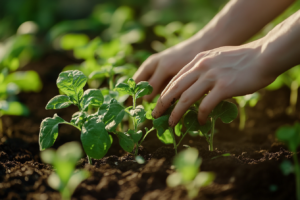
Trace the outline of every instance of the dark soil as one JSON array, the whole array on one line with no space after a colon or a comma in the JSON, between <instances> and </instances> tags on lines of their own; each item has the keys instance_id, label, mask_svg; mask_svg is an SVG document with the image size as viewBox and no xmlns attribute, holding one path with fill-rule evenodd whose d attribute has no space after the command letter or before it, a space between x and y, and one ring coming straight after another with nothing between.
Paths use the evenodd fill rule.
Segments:
<instances>
[{"instance_id":1,"label":"dark soil","mask_svg":"<svg viewBox=\"0 0 300 200\"><path fill-rule=\"evenodd\" d=\"M282 200L295 199L295 181L293 175L284 176L279 167L281 162L286 159L291 160L292 154L286 147L276 140L275 132L278 127L287 124L292 124L300 118L300 114L293 116L288 116L285 111L289 103L289 91L287 87L276 91L260 91L261 99L256 107L247 109L248 117L245 131L238 131L238 119L230 124L217 123L217 133L214 139L215 151L209 152L207 142L202 137L186 137L182 144L187 144L198 149L203 160L201 171L213 171L216 175L215 181L209 186L201 188L197 199L255 200ZM50 165L43 164L40 159L40 153L38 143L39 127L43 118L52 116L56 113L67 121L76 110L74 106L63 110L47 111L44 108L50 98L58 94L58 90L56 86L56 80L63 67L75 61L58 54L53 54L45 57L39 62L34 62L21 70L36 70L40 75L44 85L43 90L39 93L23 93L19 95L20 101L26 104L31 111L31 115L27 117L6 116L2 117L4 131L0 136L0 199L24 199L41 200L60 199L59 193L47 186L47 178L53 170ZM171 166L174 153L171 145L165 145L158 140L154 131L144 142L139 152L147 161L144 165L137 164L131 155L124 152L118 145L118 139L114 137L114 142L105 158L98 160L93 160L94 165L89 165L86 158L82 158L78 164L78 168L83 168L89 171L91 176L79 185L73 195L72 199L92 200L96 199L161 200L187 199L187 193L184 187L168 188L165 181L168 175L174 171ZM54 146L56 148L68 141L80 141L80 134L78 130L66 125L61 125L59 136ZM229 152L232 156L212 158Z\"/></svg>"}]
</instances>

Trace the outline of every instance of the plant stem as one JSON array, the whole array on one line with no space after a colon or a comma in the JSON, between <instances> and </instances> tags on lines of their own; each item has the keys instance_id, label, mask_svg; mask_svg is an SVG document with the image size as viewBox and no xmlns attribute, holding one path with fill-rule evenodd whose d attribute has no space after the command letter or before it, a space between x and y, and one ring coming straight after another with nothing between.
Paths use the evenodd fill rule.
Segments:
<instances>
[{"instance_id":1,"label":"plant stem","mask_svg":"<svg viewBox=\"0 0 300 200\"><path fill-rule=\"evenodd\" d=\"M209 151L213 151L213 140L215 125L215 121L216 121L213 117L212 119L212 126L210 140L208 141L209 143Z\"/></svg>"},{"instance_id":2,"label":"plant stem","mask_svg":"<svg viewBox=\"0 0 300 200\"><path fill-rule=\"evenodd\" d=\"M296 110L296 107L298 95L298 91L299 85L297 81L296 80L292 82L291 85L290 103L289 114L293 114L291 115L295 114Z\"/></svg>"},{"instance_id":3,"label":"plant stem","mask_svg":"<svg viewBox=\"0 0 300 200\"><path fill-rule=\"evenodd\" d=\"M92 165L92 158L87 155L88 161L89 164Z\"/></svg>"},{"instance_id":4,"label":"plant stem","mask_svg":"<svg viewBox=\"0 0 300 200\"><path fill-rule=\"evenodd\" d=\"M169 127L169 130L171 134L173 139L173 143L175 151L175 155L177 155L177 147L175 137L174 132L172 127Z\"/></svg>"},{"instance_id":5,"label":"plant stem","mask_svg":"<svg viewBox=\"0 0 300 200\"><path fill-rule=\"evenodd\" d=\"M153 126L150 130L148 130L139 144L140 145L144 140L149 133L155 129Z\"/></svg>"},{"instance_id":6,"label":"plant stem","mask_svg":"<svg viewBox=\"0 0 300 200\"><path fill-rule=\"evenodd\" d=\"M294 163L295 169L296 185L296 192L297 200L300 200L300 168L297 156L297 153L295 152L294 151L293 156Z\"/></svg>"},{"instance_id":7,"label":"plant stem","mask_svg":"<svg viewBox=\"0 0 300 200\"><path fill-rule=\"evenodd\" d=\"M243 130L245 128L246 116L245 110L245 106L240 106L240 117L239 130Z\"/></svg>"},{"instance_id":8,"label":"plant stem","mask_svg":"<svg viewBox=\"0 0 300 200\"><path fill-rule=\"evenodd\" d=\"M177 145L177 149L178 147L179 146L181 142L184 138L188 132L190 128L190 126L183 135Z\"/></svg>"},{"instance_id":9,"label":"plant stem","mask_svg":"<svg viewBox=\"0 0 300 200\"><path fill-rule=\"evenodd\" d=\"M112 66L110 71L109 80L109 89L112 90L114 89L114 79L113 81L114 75L113 70L113 66Z\"/></svg>"}]
</instances>

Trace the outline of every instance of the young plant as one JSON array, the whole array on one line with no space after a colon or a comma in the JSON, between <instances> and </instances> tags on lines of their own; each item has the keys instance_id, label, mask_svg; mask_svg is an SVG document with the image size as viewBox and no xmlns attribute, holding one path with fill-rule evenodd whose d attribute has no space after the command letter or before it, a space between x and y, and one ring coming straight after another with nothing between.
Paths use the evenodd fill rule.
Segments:
<instances>
[{"instance_id":1,"label":"young plant","mask_svg":"<svg viewBox=\"0 0 300 200\"><path fill-rule=\"evenodd\" d=\"M215 178L215 177L214 173L210 172L199 172L199 168L201 164L202 160L202 159L198 157L199 155L198 150L194 148L189 148L181 152L174 158L173 165L175 166L176 172L175 172L168 176L166 181L168 186L171 187L175 187L181 185L185 186L187 190L189 199L190 198L195 198L198 194L200 188L211 184Z\"/></svg>"},{"instance_id":2,"label":"young plant","mask_svg":"<svg viewBox=\"0 0 300 200\"><path fill-rule=\"evenodd\" d=\"M245 106L248 105L251 107L254 107L257 103L259 99L259 93L254 93L252 94L251 94L243 96L234 97L236 100L239 106L240 113L240 117L239 130L243 130L245 128L246 116Z\"/></svg>"},{"instance_id":3,"label":"young plant","mask_svg":"<svg viewBox=\"0 0 300 200\"><path fill-rule=\"evenodd\" d=\"M143 97L143 96L151 94L153 90L152 86L150 86L148 82L143 81L136 84L134 80L131 78L129 79L128 79L127 83L120 83L116 85L115 90L120 92L124 92L132 97L133 101L133 106L131 106L125 109L130 116L131 116L133 124L133 130L128 130L127 133L118 133L118 136L124 138L124 139L120 140L120 144L123 148L126 151L131 152L134 147L135 144L136 147L135 152L135 156L137 156L139 146L143 142L145 138L154 128L153 128L149 130L146 128L146 133L143 139L141 140L142 136L142 132L140 129L138 132L138 125L144 122L146 118L146 113L144 107L141 105L136 106L136 100L139 98Z\"/></svg>"},{"instance_id":4,"label":"young plant","mask_svg":"<svg viewBox=\"0 0 300 200\"><path fill-rule=\"evenodd\" d=\"M91 158L99 159L105 156L112 143L112 137L107 132L115 132L118 125L122 120L125 114L124 108L115 99L111 99L108 103L103 103L104 98L100 90L96 89L89 89L84 92L82 88L86 85L87 78L83 73L77 70L72 71L67 71L60 73L57 82L57 87L67 95L58 95L51 99L46 106L46 109L60 109L65 108L73 104L77 106L79 110L79 112L74 113L70 122L67 122L56 114L55 114L53 118L47 118L42 121L40 129L39 142L40 150L45 150L53 145L58 135L58 128L59 124L69 124L81 131L81 139L83 147L87 155L89 163L92 164ZM96 112L92 114L87 113L89 105L98 108Z\"/></svg>"},{"instance_id":5,"label":"young plant","mask_svg":"<svg viewBox=\"0 0 300 200\"><path fill-rule=\"evenodd\" d=\"M80 144L76 142L69 142L59 147L56 151L52 149L49 149L45 151L41 152L41 158L43 162L53 165L55 172L52 172L48 179L48 185L54 189L59 191L63 200L70 200L71 196L78 185L89 176L88 172L84 170L77 170L74 172L76 164L82 156L82 152Z\"/></svg>"},{"instance_id":6,"label":"young plant","mask_svg":"<svg viewBox=\"0 0 300 200\"><path fill-rule=\"evenodd\" d=\"M297 200L300 200L300 167L297 155L297 149L300 145L300 123L297 122L293 125L295 126L285 126L281 127L276 131L276 135L278 139L286 144L291 152L293 153L294 166L294 170L296 181L296 192Z\"/></svg>"},{"instance_id":7,"label":"young plant","mask_svg":"<svg viewBox=\"0 0 300 200\"><path fill-rule=\"evenodd\" d=\"M225 101L221 101L212 111L209 115L209 117L205 125L200 125L197 118L198 114L197 115L196 109L192 109L185 115L184 120L184 124L186 128L190 131L197 131L202 133L205 137L209 145L209 150L213 152L213 137L215 133L215 124L217 119L220 118L223 123L229 123L231 122L237 117L238 113L238 109L236 105L230 102ZM210 134L208 134L209 132L210 130Z\"/></svg>"}]
</instances>

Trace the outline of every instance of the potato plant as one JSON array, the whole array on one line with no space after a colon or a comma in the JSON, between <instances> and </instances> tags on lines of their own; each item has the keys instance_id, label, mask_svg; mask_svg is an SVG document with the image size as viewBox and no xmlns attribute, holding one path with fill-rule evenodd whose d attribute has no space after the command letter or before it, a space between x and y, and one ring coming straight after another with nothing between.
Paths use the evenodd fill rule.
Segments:
<instances>
[{"instance_id":1,"label":"potato plant","mask_svg":"<svg viewBox=\"0 0 300 200\"><path fill-rule=\"evenodd\" d=\"M43 162L53 165L55 172L52 172L47 181L50 187L54 189L59 191L63 200L70 200L73 193L76 188L84 179L88 178L89 174L86 170L75 170L75 167L82 155L81 145L76 142L69 142L59 147L56 152L54 149L49 149L45 151L41 152L41 158Z\"/></svg>"},{"instance_id":2,"label":"potato plant","mask_svg":"<svg viewBox=\"0 0 300 200\"><path fill-rule=\"evenodd\" d=\"M146 136L152 129L147 131L146 135L140 143L139 142L142 136L142 132L137 130L137 125L141 123L145 120L145 112L142 106L136 106L125 108L116 100L108 95L106 101L99 89L89 89L83 92L83 88L87 81L87 77L81 72L77 70L61 72L57 80L57 86L65 95L58 95L51 99L46 106L46 109L60 109L65 108L73 104L77 106L79 111L73 114L71 121L67 122L56 114L55 114L53 118L47 118L42 121L40 129L39 142L41 150L51 147L54 143L58 135L58 128L59 124L69 124L81 131L81 139L83 147L87 155L89 164L93 164L91 158L99 159L105 156L112 143L112 137L109 133L115 134L119 139L119 143L124 150L130 152L143 141ZM124 83L117 85L118 90L124 90L124 87L129 94L134 96L134 102L138 98L151 93L153 88L146 82L141 82L137 85L132 79L128 79L128 84ZM134 120L134 130L123 131L117 126L121 123L126 112L130 114ZM97 108L97 112L91 113L87 112L90 106Z\"/></svg>"},{"instance_id":3,"label":"potato plant","mask_svg":"<svg viewBox=\"0 0 300 200\"><path fill-rule=\"evenodd\" d=\"M175 187L181 185L183 185L186 189L188 193L188 197L192 199L193 198L195 198L198 194L200 188L211 184L215 178L215 177L214 173L210 172L199 172L199 168L201 164L202 160L202 159L198 157L199 155L198 150L194 148L189 148L181 152L174 158L173 165L175 166L176 172L175 172L168 176L166 181L168 186L171 187Z\"/></svg>"},{"instance_id":4,"label":"potato plant","mask_svg":"<svg viewBox=\"0 0 300 200\"><path fill-rule=\"evenodd\" d=\"M293 125L295 126L285 126L281 127L276 131L276 135L278 139L286 144L291 152L293 153L294 169L292 170L295 174L296 184L296 192L297 200L300 200L300 167L297 155L297 149L300 145L300 122L299 124L298 122Z\"/></svg>"},{"instance_id":5,"label":"potato plant","mask_svg":"<svg viewBox=\"0 0 300 200\"><path fill-rule=\"evenodd\" d=\"M199 125L197 114L198 115L196 106L192 106L187 112L184 116L182 120L173 128L169 127L168 120L171 112L170 108L166 113L166 114L154 120L153 121L153 125L157 130L157 134L159 139L166 144L173 143L175 151L177 154L177 149L183 139L187 133L191 132L195 132L202 133L205 137L209 145L209 150L213 152L213 137L215 133L215 124L217 119L220 118L223 123L230 123L236 118L238 114L238 110L236 105L230 102L222 101L215 108L209 115L209 117L205 125ZM177 145L176 143L175 135L181 137L181 138ZM186 130L184 134L182 134L182 128L184 124Z\"/></svg>"}]
</instances>

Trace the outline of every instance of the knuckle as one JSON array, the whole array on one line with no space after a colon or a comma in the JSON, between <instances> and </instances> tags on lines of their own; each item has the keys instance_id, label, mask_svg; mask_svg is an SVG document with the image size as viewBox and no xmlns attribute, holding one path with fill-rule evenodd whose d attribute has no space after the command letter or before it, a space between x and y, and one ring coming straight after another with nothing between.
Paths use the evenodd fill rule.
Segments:
<instances>
[{"instance_id":1,"label":"knuckle","mask_svg":"<svg viewBox=\"0 0 300 200\"><path fill-rule=\"evenodd\" d=\"M198 109L199 113L204 114L208 113L209 111L208 107L201 105L199 107L199 111Z\"/></svg>"},{"instance_id":2,"label":"knuckle","mask_svg":"<svg viewBox=\"0 0 300 200\"><path fill-rule=\"evenodd\" d=\"M177 90L179 87L178 81L174 81L174 83L173 81L170 87L172 90Z\"/></svg>"},{"instance_id":3,"label":"knuckle","mask_svg":"<svg viewBox=\"0 0 300 200\"><path fill-rule=\"evenodd\" d=\"M205 75L205 79L215 79L218 75L219 74L219 70L217 69L210 69L210 71L209 69Z\"/></svg>"}]
</instances>

